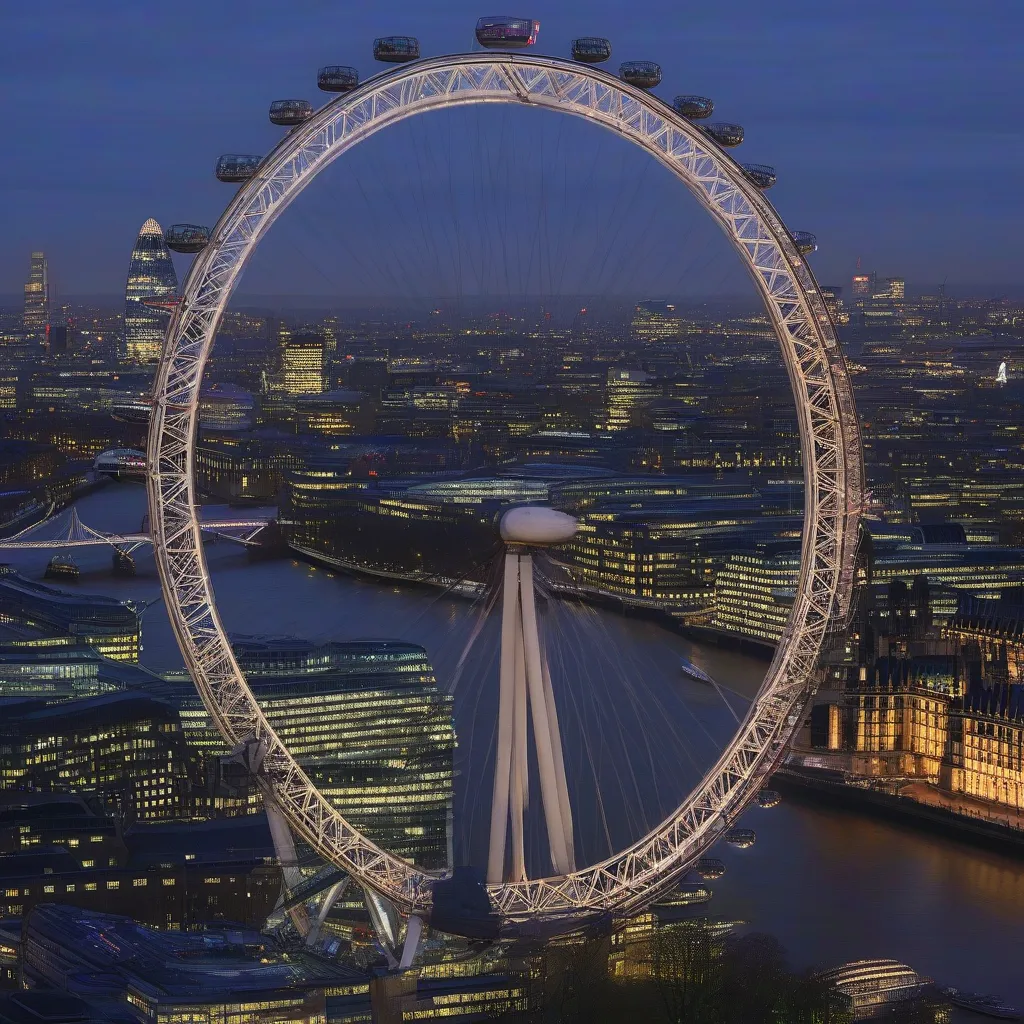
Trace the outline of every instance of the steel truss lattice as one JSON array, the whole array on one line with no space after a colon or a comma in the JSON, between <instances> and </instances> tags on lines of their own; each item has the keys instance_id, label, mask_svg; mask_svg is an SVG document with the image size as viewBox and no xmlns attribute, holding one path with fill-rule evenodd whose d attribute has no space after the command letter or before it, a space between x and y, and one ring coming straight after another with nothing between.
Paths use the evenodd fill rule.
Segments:
<instances>
[{"instance_id":1,"label":"steel truss lattice","mask_svg":"<svg viewBox=\"0 0 1024 1024\"><path fill-rule=\"evenodd\" d=\"M667 820L627 849L596 865L563 876L487 886L493 907L507 924L533 917L570 917L590 912L628 914L643 907L681 876L756 795L797 729L816 684L816 664L831 623L843 620L849 606L863 482L859 428L845 364L818 287L775 209L715 142L659 100L595 68L551 57L482 53L440 57L397 67L329 103L281 142L231 202L190 271L168 333L156 378L148 448L148 486L155 554L169 615L187 666L209 712L229 745L257 743L262 755L261 777L293 829L324 857L393 902L403 914L429 915L435 877L379 849L349 824L316 789L271 728L239 669L215 606L192 484L199 389L217 326L241 271L265 232L315 175L353 146L393 123L430 110L474 103L511 102L560 111L603 125L635 143L672 171L722 227L755 280L775 329L795 396L800 426L806 497L798 595L767 675L736 735L703 780Z\"/></svg>"}]
</instances>

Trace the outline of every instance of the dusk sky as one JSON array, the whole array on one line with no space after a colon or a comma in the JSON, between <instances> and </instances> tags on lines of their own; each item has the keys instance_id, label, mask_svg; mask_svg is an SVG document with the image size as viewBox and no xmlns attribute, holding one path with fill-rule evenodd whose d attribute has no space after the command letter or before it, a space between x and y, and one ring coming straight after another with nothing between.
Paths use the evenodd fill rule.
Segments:
<instances>
[{"instance_id":1,"label":"dusk sky","mask_svg":"<svg viewBox=\"0 0 1024 1024\"><path fill-rule=\"evenodd\" d=\"M1020 259L1012 239L1024 216L1023 7L1019 0L846 2L735 0L727 4L682 4L660 0L539 0L507 11L540 19L539 52L566 55L573 35L603 34L613 41L612 71L625 59L653 58L664 66L663 97L689 91L714 97L717 118L743 123L748 133L738 159L775 164L781 180L771 196L790 227L815 231L821 248L813 263L820 281L847 284L857 256L882 276L901 274L914 287L929 289L946 278L956 289L986 293L1021 285ZM353 64L366 76L378 70L369 51L375 35L405 32L419 37L424 55L470 50L476 16L494 11L457 0L435 5L399 0L386 4L185 0L169 4L115 0L11 3L4 9L0 62L8 144L0 178L0 296L19 293L32 249L44 249L62 295L115 294L122 289L133 239L145 218L213 224L232 192L211 173L219 152L265 153L281 135L265 117L270 100L290 96L326 101L315 87L316 68L325 63ZM656 257L628 282L633 290L671 289L687 256L667 245L687 216L678 185L656 168L635 199L624 200L623 174L634 176L646 157L621 157L618 142L582 125L561 133L528 111L501 114L515 131L520 193L553 180L568 199L567 176L594 159L600 167L589 184L588 205L607 212L599 235L574 231L571 211L551 212L559 260L576 268L561 280L562 289L600 290L626 266L626 256L614 256L601 273L584 262L598 245L636 254L643 224L663 233ZM400 128L336 174L329 232L349 252L380 244L370 224L372 208L395 212L389 196L429 198L452 177L459 207L467 203L473 175L495 165L496 131L479 131L479 113L445 128L465 156L436 170L433 185L416 182L410 144L432 159L441 151L429 127ZM335 274L354 281L345 260L294 221L270 237L242 290L327 293ZM370 255L375 271L362 270L361 288L389 289L401 251L391 242ZM417 292L444 285L424 252L419 270L410 257L396 291ZM694 278L699 288L729 290L731 278L709 272ZM329 192L308 198L310 214L322 225ZM299 273L288 246L299 247L317 275Z\"/></svg>"}]
</instances>

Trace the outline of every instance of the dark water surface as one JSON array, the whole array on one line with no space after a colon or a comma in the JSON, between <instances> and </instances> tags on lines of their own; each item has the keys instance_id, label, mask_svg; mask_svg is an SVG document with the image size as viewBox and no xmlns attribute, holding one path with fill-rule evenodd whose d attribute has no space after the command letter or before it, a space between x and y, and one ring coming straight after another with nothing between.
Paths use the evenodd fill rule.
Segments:
<instances>
[{"instance_id":1,"label":"dark water surface","mask_svg":"<svg viewBox=\"0 0 1024 1024\"><path fill-rule=\"evenodd\" d=\"M716 851L729 869L715 885L711 912L777 935L798 965L835 963L862 957L894 957L946 984L995 993L1024 1006L1024 860L855 813L788 801L772 811L751 810L742 823L758 832L755 846L743 852L723 845ZM580 853L593 860L646 831L672 808L712 760L736 723L731 712L711 688L679 677L679 656L689 657L731 690L725 696L739 714L765 672L765 661L693 644L652 622L558 603L545 611ZM456 856L481 863L486 841L495 710L497 625L489 622L457 671L479 610L473 603L423 590L360 581L289 559L251 564L237 545L218 543L207 549L220 609L229 631L252 634L289 634L314 640L398 637L426 646L442 686L455 692L457 733ZM111 577L109 550L83 549L74 555L83 571L77 590L143 600L159 595L151 554L137 552L139 575L131 581ZM136 531L146 504L142 486L117 484L86 497L77 505L83 522L98 529ZM160 602L145 612L143 663L156 670L180 669L182 663ZM27 575L40 578L47 556L40 551L4 557ZM532 828L529 854L541 864L541 830Z\"/></svg>"}]
</instances>

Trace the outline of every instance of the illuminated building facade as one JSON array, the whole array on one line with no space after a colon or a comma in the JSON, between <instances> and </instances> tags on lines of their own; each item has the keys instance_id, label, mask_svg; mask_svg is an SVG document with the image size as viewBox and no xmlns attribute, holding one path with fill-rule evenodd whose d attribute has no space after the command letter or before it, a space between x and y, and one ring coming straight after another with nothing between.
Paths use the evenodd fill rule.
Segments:
<instances>
[{"instance_id":1,"label":"illuminated building facade","mask_svg":"<svg viewBox=\"0 0 1024 1024\"><path fill-rule=\"evenodd\" d=\"M345 390L337 390L318 394L297 396L295 402L295 419L298 432L333 436L346 436L372 433L374 423L372 406L361 392Z\"/></svg>"},{"instance_id":2,"label":"illuminated building facade","mask_svg":"<svg viewBox=\"0 0 1024 1024\"><path fill-rule=\"evenodd\" d=\"M24 578L5 565L0 565L0 623L7 627L6 644L18 646L32 646L41 641L51 641L56 638L69 638L71 642L94 648L106 657L116 661L138 662L140 647L140 618L133 605L107 596L70 594Z\"/></svg>"},{"instance_id":3,"label":"illuminated building facade","mask_svg":"<svg viewBox=\"0 0 1024 1024\"><path fill-rule=\"evenodd\" d=\"M637 425L639 412L659 396L657 386L648 373L639 370L619 369L610 369L607 374L606 387L606 419L605 428L609 431L625 430Z\"/></svg>"},{"instance_id":4,"label":"illuminated building facade","mask_svg":"<svg viewBox=\"0 0 1024 1024\"><path fill-rule=\"evenodd\" d=\"M852 276L851 293L855 300L870 298L875 290L876 275L873 273L869 274L859 274Z\"/></svg>"},{"instance_id":5,"label":"illuminated building facade","mask_svg":"<svg viewBox=\"0 0 1024 1024\"><path fill-rule=\"evenodd\" d=\"M450 863L454 736L451 697L438 690L425 650L415 645L385 640L315 645L291 638L258 639L236 638L232 643L243 672L275 730L321 791L353 824L381 846L426 868L441 868ZM193 747L213 755L225 754L223 742L190 685L176 694L185 736Z\"/></svg>"},{"instance_id":6,"label":"illuminated building facade","mask_svg":"<svg viewBox=\"0 0 1024 1024\"><path fill-rule=\"evenodd\" d=\"M296 439L238 435L225 431L223 436L217 436L212 432L202 435L197 441L195 449L195 463L196 485L201 493L223 501L254 503L276 501L287 471L299 469L304 463L306 455L303 445Z\"/></svg>"},{"instance_id":7,"label":"illuminated building facade","mask_svg":"<svg viewBox=\"0 0 1024 1024\"><path fill-rule=\"evenodd\" d=\"M254 396L242 388L231 384L215 384L201 390L199 404L200 430L217 432L249 430L253 425L255 404Z\"/></svg>"},{"instance_id":8,"label":"illuminated building facade","mask_svg":"<svg viewBox=\"0 0 1024 1024\"><path fill-rule=\"evenodd\" d=\"M60 904L85 910L127 915L139 923L162 929L194 926L220 920L261 928L281 892L281 874L265 818L179 823L151 823L125 831L111 814L102 814L82 798L59 794L10 792L0 800L0 918L26 918L38 904Z\"/></svg>"},{"instance_id":9,"label":"illuminated building facade","mask_svg":"<svg viewBox=\"0 0 1024 1024\"><path fill-rule=\"evenodd\" d=\"M323 393L326 389L325 363L326 347L325 338L319 334L297 334L282 338L281 350L282 366L277 390L291 396Z\"/></svg>"},{"instance_id":10,"label":"illuminated building facade","mask_svg":"<svg viewBox=\"0 0 1024 1024\"><path fill-rule=\"evenodd\" d=\"M660 300L644 300L635 307L632 323L632 332L635 339L641 343L650 343L677 337L684 332L684 322L673 304Z\"/></svg>"},{"instance_id":11,"label":"illuminated building facade","mask_svg":"<svg viewBox=\"0 0 1024 1024\"><path fill-rule=\"evenodd\" d=\"M905 298L905 279L898 277L886 278L886 286L883 292L875 297L886 298L896 302L902 302Z\"/></svg>"},{"instance_id":12,"label":"illuminated building facade","mask_svg":"<svg viewBox=\"0 0 1024 1024\"><path fill-rule=\"evenodd\" d=\"M110 809L140 820L170 820L189 816L191 788L190 769L193 762L175 710L167 704L142 693L128 691L49 704L40 699L8 698L0 702L0 783L5 789L90 794L101 798Z\"/></svg>"},{"instance_id":13,"label":"illuminated building facade","mask_svg":"<svg viewBox=\"0 0 1024 1024\"><path fill-rule=\"evenodd\" d=\"M178 284L175 269L160 226L152 217L143 224L132 252L127 280L124 319L124 330L126 357L130 363L143 364L155 362L159 358L167 322L167 311L147 306L145 300L171 300L177 296Z\"/></svg>"},{"instance_id":14,"label":"illuminated building facade","mask_svg":"<svg viewBox=\"0 0 1024 1024\"><path fill-rule=\"evenodd\" d=\"M758 552L733 554L715 578L713 624L715 628L764 644L773 645L781 638L795 596L800 564L799 546L790 541L764 545Z\"/></svg>"},{"instance_id":15,"label":"illuminated building facade","mask_svg":"<svg viewBox=\"0 0 1024 1024\"><path fill-rule=\"evenodd\" d=\"M218 1022L222 1024L326 1024L328 995L369 991L366 976L326 959L300 950L280 951L271 940L257 933L215 927L197 933L152 929L138 925L133 919L60 905L38 906L25 921L23 961L25 976L34 987L53 988L95 998L99 992L118 1007L131 1006L132 1018L147 1024L172 1024L188 1022Z\"/></svg>"},{"instance_id":16,"label":"illuminated building facade","mask_svg":"<svg viewBox=\"0 0 1024 1024\"><path fill-rule=\"evenodd\" d=\"M822 285L820 290L829 314L834 324L843 325L850 323L850 316L844 306L842 298L842 288L838 286L826 286Z\"/></svg>"},{"instance_id":17,"label":"illuminated building facade","mask_svg":"<svg viewBox=\"0 0 1024 1024\"><path fill-rule=\"evenodd\" d=\"M32 252L29 276L24 286L24 307L22 320L24 332L32 339L42 341L45 337L50 318L50 294L47 258L43 252Z\"/></svg>"}]
</instances>

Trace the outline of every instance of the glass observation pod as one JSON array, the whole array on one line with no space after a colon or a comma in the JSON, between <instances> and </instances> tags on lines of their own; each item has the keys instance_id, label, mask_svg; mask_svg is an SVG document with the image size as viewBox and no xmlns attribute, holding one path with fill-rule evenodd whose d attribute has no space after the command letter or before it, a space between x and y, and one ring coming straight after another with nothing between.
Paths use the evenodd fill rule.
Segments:
<instances>
[{"instance_id":1,"label":"glass observation pod","mask_svg":"<svg viewBox=\"0 0 1024 1024\"><path fill-rule=\"evenodd\" d=\"M610 59L612 52L612 47L609 40L601 37L582 37L573 40L571 54L573 60L584 63L593 64L601 63Z\"/></svg>"},{"instance_id":2,"label":"glass observation pod","mask_svg":"<svg viewBox=\"0 0 1024 1024\"><path fill-rule=\"evenodd\" d=\"M710 117L714 109L713 100L707 97L691 95L678 95L673 101L673 106L678 113L691 120L698 120Z\"/></svg>"},{"instance_id":3,"label":"glass observation pod","mask_svg":"<svg viewBox=\"0 0 1024 1024\"><path fill-rule=\"evenodd\" d=\"M388 36L375 39L373 46L374 59L382 62L393 63L402 63L420 59L420 46L417 38L405 36Z\"/></svg>"},{"instance_id":4,"label":"glass observation pod","mask_svg":"<svg viewBox=\"0 0 1024 1024\"><path fill-rule=\"evenodd\" d=\"M506 16L489 16L480 18L477 22L475 32L477 41L482 47L504 49L522 49L533 45L536 41L540 26L539 22L532 19Z\"/></svg>"},{"instance_id":5,"label":"glass observation pod","mask_svg":"<svg viewBox=\"0 0 1024 1024\"><path fill-rule=\"evenodd\" d=\"M261 156L247 155L228 154L220 157L217 162L215 175L220 181L232 183L246 181L255 174L261 162Z\"/></svg>"},{"instance_id":6,"label":"glass observation pod","mask_svg":"<svg viewBox=\"0 0 1024 1024\"><path fill-rule=\"evenodd\" d=\"M313 107L309 101L294 99L284 99L271 102L269 117L272 124L291 127L301 124L310 118L313 114Z\"/></svg>"},{"instance_id":7,"label":"glass observation pod","mask_svg":"<svg viewBox=\"0 0 1024 1024\"><path fill-rule=\"evenodd\" d=\"M702 125L703 130L720 144L725 147L734 147L740 145L744 139L744 130L740 125L719 122Z\"/></svg>"},{"instance_id":8,"label":"glass observation pod","mask_svg":"<svg viewBox=\"0 0 1024 1024\"><path fill-rule=\"evenodd\" d=\"M805 231L793 231L792 237L797 249L802 255L806 255L815 252L817 248L816 236L812 233ZM768 806L763 803L762 806Z\"/></svg>"},{"instance_id":9,"label":"glass observation pod","mask_svg":"<svg viewBox=\"0 0 1024 1024\"><path fill-rule=\"evenodd\" d=\"M189 254L200 253L210 242L210 229L204 226L189 224L174 224L169 226L165 234L165 240L168 248L175 252Z\"/></svg>"},{"instance_id":10,"label":"glass observation pod","mask_svg":"<svg viewBox=\"0 0 1024 1024\"><path fill-rule=\"evenodd\" d=\"M724 875L726 868L725 863L720 859L713 857L701 857L694 866L698 875L705 880L709 881L719 879Z\"/></svg>"},{"instance_id":11,"label":"glass observation pod","mask_svg":"<svg viewBox=\"0 0 1024 1024\"><path fill-rule=\"evenodd\" d=\"M348 92L354 90L359 85L359 78L358 71L354 68L346 66L325 66L318 70L317 84L319 89L326 92Z\"/></svg>"},{"instance_id":12,"label":"glass observation pod","mask_svg":"<svg viewBox=\"0 0 1024 1024\"><path fill-rule=\"evenodd\" d=\"M649 61L632 61L621 64L619 70L619 78L631 85L646 90L654 88L662 81L662 69L657 63Z\"/></svg>"},{"instance_id":13,"label":"glass observation pod","mask_svg":"<svg viewBox=\"0 0 1024 1024\"><path fill-rule=\"evenodd\" d=\"M777 180L776 172L774 168L768 165L752 163L745 163L741 165L748 179L757 187L762 190L768 189L775 185Z\"/></svg>"}]
</instances>

